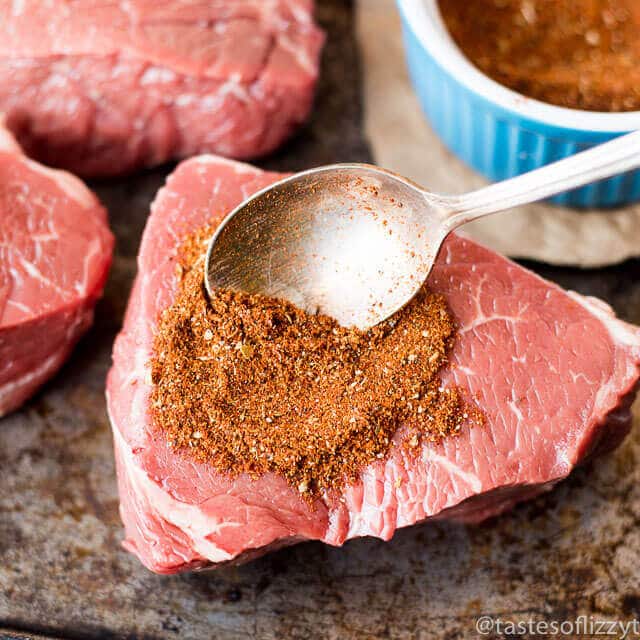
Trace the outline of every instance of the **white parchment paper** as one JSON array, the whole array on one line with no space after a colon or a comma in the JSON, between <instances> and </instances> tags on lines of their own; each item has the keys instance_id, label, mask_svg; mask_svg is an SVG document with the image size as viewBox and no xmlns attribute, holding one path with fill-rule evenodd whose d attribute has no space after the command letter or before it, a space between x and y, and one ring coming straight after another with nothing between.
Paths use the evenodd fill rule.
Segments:
<instances>
[{"instance_id":1,"label":"white parchment paper","mask_svg":"<svg viewBox=\"0 0 640 640\"><path fill-rule=\"evenodd\" d=\"M358 0L358 31L365 77L365 129L376 163L411 178L434 192L453 193L467 191L480 186L486 182L449 153L430 128L412 88L406 69L399 17L393 0ZM640 256L640 205L613 210L573 210L546 204L537 204L523 207L478 221L465 227L465 233L500 252L514 257L534 259L552 264L596 267L617 263L631 257Z\"/></svg>"}]
</instances>

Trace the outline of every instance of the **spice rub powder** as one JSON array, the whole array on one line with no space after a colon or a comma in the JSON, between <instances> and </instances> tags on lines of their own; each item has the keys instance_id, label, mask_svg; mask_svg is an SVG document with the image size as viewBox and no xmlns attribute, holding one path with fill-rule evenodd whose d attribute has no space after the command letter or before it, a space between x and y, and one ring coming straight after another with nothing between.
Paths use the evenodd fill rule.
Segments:
<instances>
[{"instance_id":1,"label":"spice rub powder","mask_svg":"<svg viewBox=\"0 0 640 640\"><path fill-rule=\"evenodd\" d=\"M416 449L424 439L437 440L457 434L470 413L458 389L444 389L438 376L454 341L455 327L443 297L423 289L411 303L391 319L367 332L345 328L327 316L311 315L282 300L221 290L209 300L203 285L204 248L212 229L203 229L183 243L179 267L180 283L175 303L162 314L155 339L152 361L152 413L155 426L162 431L173 447L223 473L259 475L274 471L309 498L354 481L365 466L388 455L397 431L402 427L400 446Z\"/></svg>"},{"instance_id":2,"label":"spice rub powder","mask_svg":"<svg viewBox=\"0 0 640 640\"><path fill-rule=\"evenodd\" d=\"M471 62L496 81L527 96L556 105L587 110L614 112L640 110L640 1L633 0L439 0L442 16L454 40Z\"/></svg>"}]
</instances>

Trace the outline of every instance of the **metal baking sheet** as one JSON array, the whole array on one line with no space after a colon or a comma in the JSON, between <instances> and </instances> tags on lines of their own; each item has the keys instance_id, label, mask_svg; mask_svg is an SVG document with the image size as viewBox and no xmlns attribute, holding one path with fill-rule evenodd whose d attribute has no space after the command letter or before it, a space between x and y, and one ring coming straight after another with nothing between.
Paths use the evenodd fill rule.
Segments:
<instances>
[{"instance_id":1,"label":"metal baking sheet","mask_svg":"<svg viewBox=\"0 0 640 640\"><path fill-rule=\"evenodd\" d=\"M128 179L93 185L108 207L117 239L117 254L105 297L98 306L96 323L61 373L20 412L0 421L0 638L127 638L236 639L477 638L476 621L483 614L506 620L572 621L583 615L605 620L631 620L640 617L640 441L637 429L616 453L581 470L548 495L476 528L435 522L399 532L390 543L367 539L352 541L339 550L311 542L277 552L245 566L206 573L167 577L153 575L120 548L121 536L111 438L103 396L112 342L119 328L135 270L135 254L151 200L171 166ZM361 126L360 82L351 2L321 0L320 19L330 34L316 111L311 124L279 154L261 165L290 171L328 162L371 160ZM640 260L612 268L591 272L527 265L560 284L608 300L625 319L640 323ZM482 637L501 637L492 632Z\"/></svg>"}]
</instances>

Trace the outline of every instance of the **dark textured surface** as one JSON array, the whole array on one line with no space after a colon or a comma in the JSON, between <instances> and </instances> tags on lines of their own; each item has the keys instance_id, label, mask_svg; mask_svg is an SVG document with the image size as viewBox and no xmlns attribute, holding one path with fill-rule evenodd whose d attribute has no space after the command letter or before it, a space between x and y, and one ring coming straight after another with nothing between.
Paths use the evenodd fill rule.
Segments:
<instances>
[{"instance_id":1,"label":"dark textured surface","mask_svg":"<svg viewBox=\"0 0 640 640\"><path fill-rule=\"evenodd\" d=\"M102 397L112 341L119 327L135 268L135 255L151 198L162 182L167 170L147 173L131 180L97 185L98 193L107 202L118 241L116 260L104 300L99 304L96 324L60 375L20 412L0 422L0 637L101 638L303 638L475 638L474 620L483 613L510 619L564 620L584 613L598 618L629 620L640 616L640 440L635 432L614 455L582 470L550 494L478 528L432 523L399 532L391 543L358 539L339 550L312 543L277 552L246 566L209 573L170 577L153 576L119 547L121 535L110 433ZM358 76L349 5L338 0L321 1L320 16L332 35L325 61L324 75L313 123L279 154L262 164L270 168L295 169L333 161L369 159L360 131ZM606 299L626 319L640 323L640 260L609 269L589 272L527 265L565 286Z\"/></svg>"}]
</instances>

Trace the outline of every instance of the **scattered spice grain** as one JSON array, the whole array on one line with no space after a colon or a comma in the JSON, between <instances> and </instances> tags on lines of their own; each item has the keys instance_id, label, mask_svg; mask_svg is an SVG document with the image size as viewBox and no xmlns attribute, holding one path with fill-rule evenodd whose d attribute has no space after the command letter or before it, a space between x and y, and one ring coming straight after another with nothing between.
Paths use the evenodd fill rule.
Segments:
<instances>
[{"instance_id":1,"label":"scattered spice grain","mask_svg":"<svg viewBox=\"0 0 640 640\"><path fill-rule=\"evenodd\" d=\"M636 0L466 0L439 0L443 18L454 40L470 61L494 80L529 97L560 106L597 111L620 112L640 109L640 2Z\"/></svg>"},{"instance_id":2,"label":"scattered spice grain","mask_svg":"<svg viewBox=\"0 0 640 640\"><path fill-rule=\"evenodd\" d=\"M151 363L153 420L173 447L224 473L279 474L309 500L325 490L337 489L355 480L364 467L389 455L395 437L411 453L426 439L435 441L458 433L470 412L458 390L442 388L438 372L446 362L456 330L443 297L423 289L407 307L386 322L367 332L342 327L325 315L311 315L281 300L220 290L210 300L204 290L202 275L205 245L213 230L206 228L186 240L179 255L179 289L174 304L161 315Z\"/></svg>"}]
</instances>

